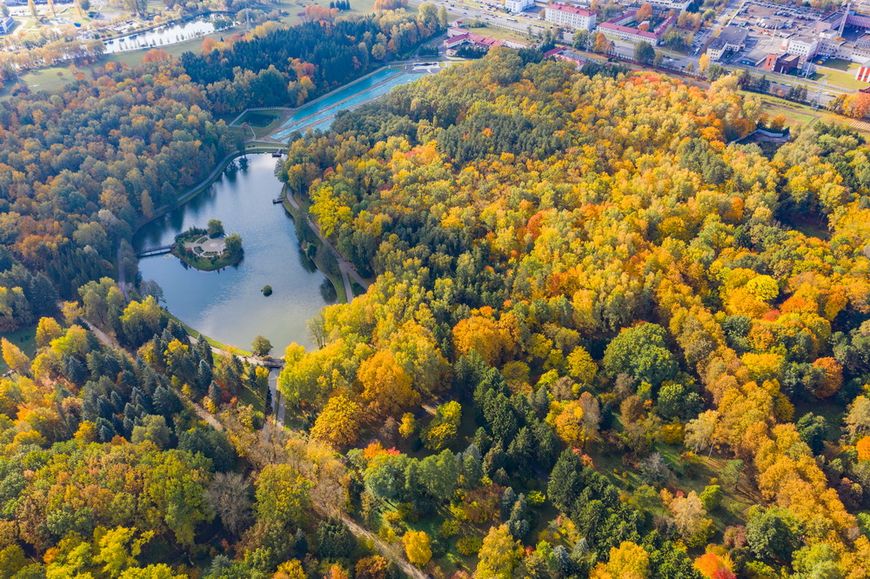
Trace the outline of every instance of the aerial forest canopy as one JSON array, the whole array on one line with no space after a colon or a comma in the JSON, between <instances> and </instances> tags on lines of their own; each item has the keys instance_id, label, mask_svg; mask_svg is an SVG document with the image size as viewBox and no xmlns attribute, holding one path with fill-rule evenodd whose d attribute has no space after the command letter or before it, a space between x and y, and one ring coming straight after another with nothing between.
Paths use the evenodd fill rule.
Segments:
<instances>
[{"instance_id":1,"label":"aerial forest canopy","mask_svg":"<svg viewBox=\"0 0 870 579\"><path fill-rule=\"evenodd\" d=\"M308 100L401 54L444 28L443 16L425 5L416 14L384 12L374 18L307 24L288 30L262 29L176 60L156 51L140 69L108 67L92 80L79 80L60 95L21 95L0 103L0 332L35 327L31 349L1 338L0 429L0 577L387 579L421 570L432 577L529 578L867 577L870 549L870 145L848 129L820 124L797 130L795 139L770 153L738 141L766 121L756 100L741 96L734 77L722 77L705 89L649 72L542 61L539 51L494 49L485 57L397 89L377 103L338 116L329 132L294 136L276 171L292 201L372 285L349 303L327 307L309 323L317 349L290 345L277 381L289 429L270 413L268 341L258 336L251 357L235 356L188 332L137 278L129 242L135 228L172 205L241 145L220 116L276 98L283 107Z\"/></svg>"},{"instance_id":2,"label":"aerial forest canopy","mask_svg":"<svg viewBox=\"0 0 870 579\"><path fill-rule=\"evenodd\" d=\"M239 112L247 107L296 106L350 81L419 45L423 41L444 30L447 24L446 12L424 3L416 15L390 11L362 18L340 20L334 23L310 22L288 28L262 27L247 38L233 43L226 49L217 48L203 54L183 53L180 63L193 81L205 86L214 113Z\"/></svg>"},{"instance_id":3,"label":"aerial forest canopy","mask_svg":"<svg viewBox=\"0 0 870 579\"><path fill-rule=\"evenodd\" d=\"M396 90L380 102L340 116L329 133L295 139L280 176L329 239L376 283L352 303L326 307L315 325L322 347L312 352L291 344L279 382L289 412L315 438L345 450L360 478L363 516L386 537L415 533L435 520L437 551L477 555L477 576L689 577L775 576L781 571L807 576L865 577L870 556L870 419L867 386L870 375L870 281L866 248L870 232L870 146L850 131L823 125L807 128L768 159L757 146L734 143L760 121L759 103L739 96L734 77L721 78L705 91L653 73L590 76L559 62L527 63L514 51L494 50L485 58ZM435 453L422 461L390 448L409 436ZM546 498L562 516L532 508ZM439 405L431 417L417 412L421 405Z\"/></svg>"}]
</instances>

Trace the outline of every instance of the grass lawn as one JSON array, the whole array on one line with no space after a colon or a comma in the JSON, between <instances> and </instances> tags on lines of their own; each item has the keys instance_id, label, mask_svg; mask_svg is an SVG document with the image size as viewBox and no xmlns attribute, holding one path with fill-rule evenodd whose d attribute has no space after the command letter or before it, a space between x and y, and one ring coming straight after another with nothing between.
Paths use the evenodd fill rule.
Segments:
<instances>
[{"instance_id":1,"label":"grass lawn","mask_svg":"<svg viewBox=\"0 0 870 579\"><path fill-rule=\"evenodd\" d=\"M0 337L5 338L20 348L27 356L32 357L36 350L35 337L35 326L24 328L12 332L0 333ZM0 373L4 373L9 369L1 357L0 360Z\"/></svg>"},{"instance_id":2,"label":"grass lawn","mask_svg":"<svg viewBox=\"0 0 870 579\"><path fill-rule=\"evenodd\" d=\"M837 67L830 67L826 64L825 66L817 66L817 71L828 84L851 90L857 90L867 87L868 83L857 80L855 77L859 65L849 62L849 66L844 70Z\"/></svg>"},{"instance_id":3,"label":"grass lawn","mask_svg":"<svg viewBox=\"0 0 870 579\"><path fill-rule=\"evenodd\" d=\"M729 460L714 456L698 455L688 462L681 457L682 447L657 443L655 448L662 456L674 475L667 486L671 490L677 489L686 493L693 491L699 494L713 479L717 479ZM728 487L720 481L722 493L721 505L708 514L714 522L717 532L721 533L728 525L736 524L744 518L745 510L761 501L750 484L745 484L745 473L735 487ZM621 457L608 453L594 450L589 453L598 471L606 476L620 489L632 493L647 483L635 468L624 463ZM666 509L657 499L653 510L662 515L666 514ZM651 485L657 493L659 489L655 485Z\"/></svg>"},{"instance_id":4,"label":"grass lawn","mask_svg":"<svg viewBox=\"0 0 870 579\"><path fill-rule=\"evenodd\" d=\"M788 125L793 128L813 123L820 120L824 122L842 124L860 133L866 138L870 138L870 123L863 121L844 117L823 109L815 109L809 106L789 101L772 96L740 91L745 95L750 95L760 99L764 110L771 116L781 115L785 117Z\"/></svg>"},{"instance_id":5,"label":"grass lawn","mask_svg":"<svg viewBox=\"0 0 870 579\"><path fill-rule=\"evenodd\" d=\"M523 43L528 43L528 38L518 33L502 28L490 26L467 28L468 32L492 38Z\"/></svg>"}]
</instances>

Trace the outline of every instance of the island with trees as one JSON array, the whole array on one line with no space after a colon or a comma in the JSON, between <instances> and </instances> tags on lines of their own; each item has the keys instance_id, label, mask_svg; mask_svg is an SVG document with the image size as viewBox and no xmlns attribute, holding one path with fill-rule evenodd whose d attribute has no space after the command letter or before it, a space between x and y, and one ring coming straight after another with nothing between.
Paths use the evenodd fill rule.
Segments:
<instances>
[{"instance_id":1,"label":"island with trees","mask_svg":"<svg viewBox=\"0 0 870 579\"><path fill-rule=\"evenodd\" d=\"M213 271L240 264L244 254L241 237L237 234L226 234L222 222L216 219L210 219L206 229L192 227L176 237L172 249L172 253L188 266L204 271Z\"/></svg>"}]
</instances>

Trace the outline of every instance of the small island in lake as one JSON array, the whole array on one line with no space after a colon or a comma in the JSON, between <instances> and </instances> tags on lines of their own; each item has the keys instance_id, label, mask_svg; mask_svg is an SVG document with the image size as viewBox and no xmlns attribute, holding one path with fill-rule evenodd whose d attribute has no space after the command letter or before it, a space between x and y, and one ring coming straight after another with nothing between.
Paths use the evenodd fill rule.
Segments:
<instances>
[{"instance_id":1,"label":"small island in lake","mask_svg":"<svg viewBox=\"0 0 870 579\"><path fill-rule=\"evenodd\" d=\"M207 271L212 271L235 265L241 262L244 252L242 246L241 237L237 234L226 235L221 221L214 219L209 221L207 229L192 227L185 232L177 235L171 252L186 264L196 269Z\"/></svg>"}]
</instances>

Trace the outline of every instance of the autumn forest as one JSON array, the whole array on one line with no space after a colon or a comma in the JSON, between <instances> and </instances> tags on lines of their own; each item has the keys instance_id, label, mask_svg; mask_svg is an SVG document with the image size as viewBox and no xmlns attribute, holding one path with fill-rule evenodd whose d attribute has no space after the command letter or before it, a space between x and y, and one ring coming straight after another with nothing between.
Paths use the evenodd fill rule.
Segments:
<instances>
[{"instance_id":1,"label":"autumn forest","mask_svg":"<svg viewBox=\"0 0 870 579\"><path fill-rule=\"evenodd\" d=\"M311 22L287 29L269 29L177 59L156 53L138 69L110 66L93 79L80 79L60 95L26 95L0 104L0 332L35 330L31 349L2 337L4 372L0 384L0 577L390 578L394 577L563 578L864 578L870 570L870 144L837 123L796 127L793 140L772 151L738 141L770 121L757 100L741 93L733 75L700 87L653 72L545 60L538 49L501 49L398 88L376 102L339 114L329 131L293 135L275 171L285 195L370 286L354 299L313 312L309 326L316 348L294 344L274 354L285 423L270 413L268 358L216 346L161 307L159 290L137 276L132 232L176 201L242 145L226 118L251 106L297 106L411 51L445 29L445 17L430 6L328 25Z\"/></svg>"}]
</instances>

